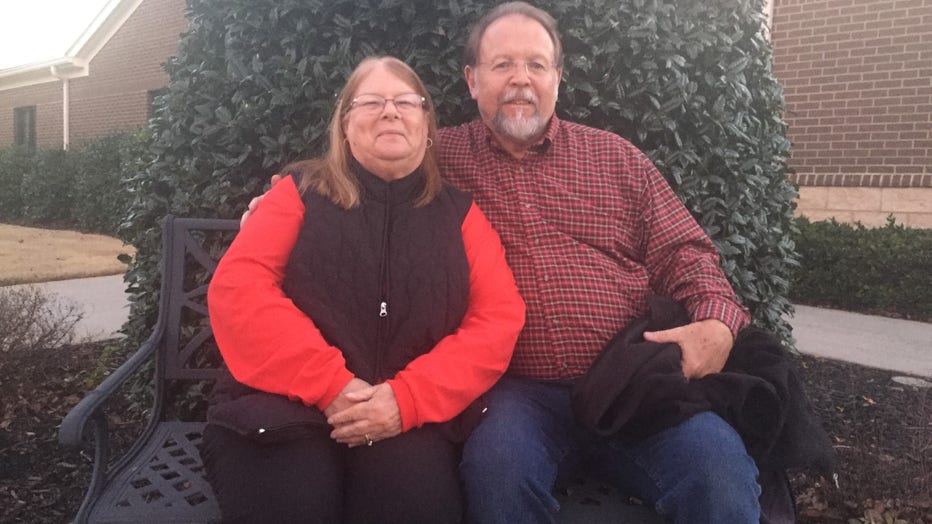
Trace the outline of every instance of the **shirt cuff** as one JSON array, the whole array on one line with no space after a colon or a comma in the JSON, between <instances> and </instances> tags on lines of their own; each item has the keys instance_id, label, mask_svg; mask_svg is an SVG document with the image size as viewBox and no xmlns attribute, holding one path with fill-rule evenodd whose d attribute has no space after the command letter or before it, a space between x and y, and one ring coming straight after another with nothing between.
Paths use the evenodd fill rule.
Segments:
<instances>
[{"instance_id":1,"label":"shirt cuff","mask_svg":"<svg viewBox=\"0 0 932 524\"><path fill-rule=\"evenodd\" d=\"M322 413L354 377L352 373L344 367L340 370L335 378L330 384L327 390L321 398L314 404Z\"/></svg>"},{"instance_id":2,"label":"shirt cuff","mask_svg":"<svg viewBox=\"0 0 932 524\"><path fill-rule=\"evenodd\" d=\"M413 395L409 387L402 380L391 379L386 381L393 390L399 410L402 426L402 432L405 432L418 426L417 421L416 408Z\"/></svg>"},{"instance_id":3,"label":"shirt cuff","mask_svg":"<svg viewBox=\"0 0 932 524\"><path fill-rule=\"evenodd\" d=\"M698 321L710 319L715 319L721 321L728 327L732 334L733 338L737 337L738 332L750 323L750 316L748 310L743 306L735 302L726 300L714 300L701 303L691 314L693 321Z\"/></svg>"}]
</instances>

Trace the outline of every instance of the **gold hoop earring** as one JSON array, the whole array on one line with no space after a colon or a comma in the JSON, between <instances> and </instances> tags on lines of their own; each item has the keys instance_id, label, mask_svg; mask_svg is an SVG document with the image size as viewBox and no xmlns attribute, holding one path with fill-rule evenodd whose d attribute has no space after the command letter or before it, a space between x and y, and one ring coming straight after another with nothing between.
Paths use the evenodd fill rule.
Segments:
<instances>
[{"instance_id":1,"label":"gold hoop earring","mask_svg":"<svg viewBox=\"0 0 932 524\"><path fill-rule=\"evenodd\" d=\"M433 143L433 141L429 136L427 139L427 146L426 146L428 149L432 147Z\"/></svg>"}]
</instances>

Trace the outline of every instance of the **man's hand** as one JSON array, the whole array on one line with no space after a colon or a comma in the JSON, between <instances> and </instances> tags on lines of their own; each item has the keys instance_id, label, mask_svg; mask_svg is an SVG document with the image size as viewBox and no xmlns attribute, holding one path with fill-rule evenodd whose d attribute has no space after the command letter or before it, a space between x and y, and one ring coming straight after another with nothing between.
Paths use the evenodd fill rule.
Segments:
<instances>
[{"instance_id":1,"label":"man's hand","mask_svg":"<svg viewBox=\"0 0 932 524\"><path fill-rule=\"evenodd\" d=\"M249 217L257 208L267 192L252 199L248 205L247 210L242 214L240 228L244 225ZM283 177L278 174L273 174L270 179L270 187L278 183Z\"/></svg>"},{"instance_id":2,"label":"man's hand","mask_svg":"<svg viewBox=\"0 0 932 524\"><path fill-rule=\"evenodd\" d=\"M728 357L733 344L733 337L729 328L722 322L716 319L707 319L676 328L667 330L643 333L646 341L661 343L675 343L679 345L682 351L682 367L684 375L689 379L700 378L708 374L721 371Z\"/></svg>"},{"instance_id":3,"label":"man's hand","mask_svg":"<svg viewBox=\"0 0 932 524\"><path fill-rule=\"evenodd\" d=\"M347 398L357 404L328 417L328 423L335 427L330 437L339 442L353 447L366 444L368 439L375 441L383 440L400 434L402 429L400 411L392 389L386 382L378 385L355 391L347 394Z\"/></svg>"},{"instance_id":4,"label":"man's hand","mask_svg":"<svg viewBox=\"0 0 932 524\"><path fill-rule=\"evenodd\" d=\"M350 393L372 387L365 381L358 378L353 378L334 399L322 413L329 418L337 413L346 409L360 402L347 397Z\"/></svg>"}]
</instances>

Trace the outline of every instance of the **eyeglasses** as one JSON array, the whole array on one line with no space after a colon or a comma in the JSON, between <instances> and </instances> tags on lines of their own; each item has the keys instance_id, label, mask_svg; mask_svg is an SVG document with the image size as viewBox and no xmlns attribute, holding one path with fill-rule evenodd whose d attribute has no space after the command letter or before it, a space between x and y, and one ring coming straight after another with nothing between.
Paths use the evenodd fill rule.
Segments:
<instances>
[{"instance_id":1,"label":"eyeglasses","mask_svg":"<svg viewBox=\"0 0 932 524\"><path fill-rule=\"evenodd\" d=\"M504 76L514 75L518 70L519 64L523 63L526 72L528 76L538 78L545 76L552 70L552 66L545 62L533 60L521 62L503 59L490 62L482 63L482 65L486 65L493 74Z\"/></svg>"},{"instance_id":2,"label":"eyeglasses","mask_svg":"<svg viewBox=\"0 0 932 524\"><path fill-rule=\"evenodd\" d=\"M388 102L392 102L398 111L404 113L409 113L425 107L426 102L426 98L416 93L405 93L392 98L386 98L382 96L374 94L362 94L351 100L350 109L357 109L365 113L378 113L382 112Z\"/></svg>"}]
</instances>

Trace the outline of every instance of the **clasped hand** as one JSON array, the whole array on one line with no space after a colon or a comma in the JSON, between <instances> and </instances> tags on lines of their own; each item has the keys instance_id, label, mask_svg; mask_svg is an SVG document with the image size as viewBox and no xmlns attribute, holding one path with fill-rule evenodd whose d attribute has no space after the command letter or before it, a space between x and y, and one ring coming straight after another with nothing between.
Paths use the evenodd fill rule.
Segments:
<instances>
[{"instance_id":1,"label":"clasped hand","mask_svg":"<svg viewBox=\"0 0 932 524\"><path fill-rule=\"evenodd\" d=\"M373 386L358 378L353 378L324 411L328 423L334 428L330 436L338 442L353 447L367 444L367 439L374 441L383 440L400 434L402 429L400 411L392 389L386 382Z\"/></svg>"}]
</instances>

